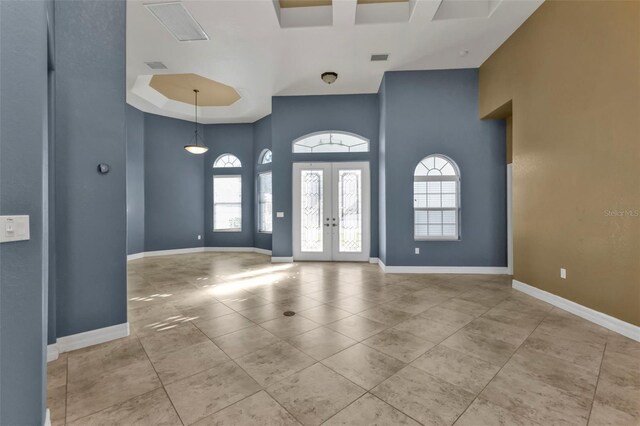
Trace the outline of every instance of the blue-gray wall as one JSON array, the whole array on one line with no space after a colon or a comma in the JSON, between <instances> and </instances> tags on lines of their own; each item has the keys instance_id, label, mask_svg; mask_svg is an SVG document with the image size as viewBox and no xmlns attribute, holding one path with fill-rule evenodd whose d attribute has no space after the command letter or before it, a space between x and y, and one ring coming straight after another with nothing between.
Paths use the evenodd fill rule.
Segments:
<instances>
[{"instance_id":1,"label":"blue-gray wall","mask_svg":"<svg viewBox=\"0 0 640 426\"><path fill-rule=\"evenodd\" d=\"M274 212L281 211L285 213L285 218L274 218L272 247L274 257L292 257L292 162L297 161L369 161L371 174L371 257L378 257L378 149L379 115L378 96L374 94L358 95L276 97L272 98L272 112L271 119L272 125ZM292 142L299 137L311 133L326 130L346 131L360 135L370 140L370 153L315 154L292 154Z\"/></svg>"},{"instance_id":2,"label":"blue-gray wall","mask_svg":"<svg viewBox=\"0 0 640 426\"><path fill-rule=\"evenodd\" d=\"M478 119L478 69L401 72L386 73L384 80L383 137L384 141L383 162L385 186L384 197L386 231L384 252L386 265L471 266L506 266L506 192L505 121L487 121ZM454 160L461 170L461 237L459 241L413 241L413 172L420 159L434 153L444 154ZM414 254L414 247L420 247L420 255Z\"/></svg>"},{"instance_id":3,"label":"blue-gray wall","mask_svg":"<svg viewBox=\"0 0 640 426\"><path fill-rule=\"evenodd\" d=\"M257 181L259 173L272 170L272 164L263 165L258 163L261 154L264 149L272 150L271 136L271 114L257 121L253 125L253 145L255 172L254 187L253 191L255 203L254 208L255 211L254 216L254 246L266 250L271 250L272 246L272 233L258 232L258 210L257 206L258 188Z\"/></svg>"},{"instance_id":4,"label":"blue-gray wall","mask_svg":"<svg viewBox=\"0 0 640 426\"><path fill-rule=\"evenodd\" d=\"M132 254L144 252L145 236L144 229L145 201L144 184L145 180L144 171L144 122L145 114L133 107L127 105L126 113L127 156L126 160L127 180L127 254Z\"/></svg>"},{"instance_id":5,"label":"blue-gray wall","mask_svg":"<svg viewBox=\"0 0 640 426\"><path fill-rule=\"evenodd\" d=\"M144 197L145 203L144 210L145 240L144 251L151 251L199 247L203 246L204 201L202 196L204 188L203 177L204 156L193 155L184 150L183 146L189 143L194 133L194 124L190 122L151 114L145 114L144 121ZM203 237L198 241L198 235Z\"/></svg>"},{"instance_id":6,"label":"blue-gray wall","mask_svg":"<svg viewBox=\"0 0 640 426\"><path fill-rule=\"evenodd\" d=\"M56 72L56 232L57 304L56 323L58 337L74 334L126 322L126 145L125 122L125 31L126 5L124 0L77 0L55 2ZM96 167L100 163L108 163L112 170L106 175L99 174Z\"/></svg>"},{"instance_id":7,"label":"blue-gray wall","mask_svg":"<svg viewBox=\"0 0 640 426\"><path fill-rule=\"evenodd\" d=\"M386 101L385 78L383 77L379 91L379 148L378 150L379 174L378 178L379 186L378 198L379 197L378 205L379 221L378 225L379 235L379 259L386 264L386 228L386 223L387 219L386 212L386 126Z\"/></svg>"},{"instance_id":8,"label":"blue-gray wall","mask_svg":"<svg viewBox=\"0 0 640 426\"><path fill-rule=\"evenodd\" d=\"M254 239L254 171L253 124L221 124L205 126L205 142L210 150L205 154L204 165L204 201L206 246L213 247L253 247ZM242 232L213 232L213 174L242 175ZM213 163L221 155L229 152L239 158L242 164L242 168L225 168L213 169Z\"/></svg>"},{"instance_id":9,"label":"blue-gray wall","mask_svg":"<svg viewBox=\"0 0 640 426\"><path fill-rule=\"evenodd\" d=\"M43 425L46 402L46 373L47 261L47 161L47 9L49 5L43 1L0 1L0 215L30 215L31 237L29 241L0 244L0 425Z\"/></svg>"}]
</instances>

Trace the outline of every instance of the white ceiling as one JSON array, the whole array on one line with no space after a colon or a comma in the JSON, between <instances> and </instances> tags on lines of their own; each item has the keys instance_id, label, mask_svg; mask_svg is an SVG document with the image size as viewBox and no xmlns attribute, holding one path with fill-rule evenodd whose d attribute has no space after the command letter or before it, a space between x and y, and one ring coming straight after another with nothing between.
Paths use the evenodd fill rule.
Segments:
<instances>
[{"instance_id":1,"label":"white ceiling","mask_svg":"<svg viewBox=\"0 0 640 426\"><path fill-rule=\"evenodd\" d=\"M277 95L303 95L377 93L384 72L390 70L417 70L471 68L480 66L541 4L543 0L501 0L489 17L462 19L433 19L441 0L416 0L408 22L373 24L356 24L356 0L333 0L333 26L282 28L272 0L186 0L182 2L209 35L209 41L177 42L145 8L142 4L156 1L127 0L127 102L142 111L193 121L193 106L170 100L147 86L153 73L195 73L233 87L240 93L241 99L231 106L199 108L199 117L203 123L226 123L253 122L271 113L271 97ZM336 83L328 85L321 81L320 74L325 71L335 71L340 75ZM150 61L162 61L169 70L153 71L144 64ZM389 53L388 62L370 62L370 54ZM459 8L472 7L475 0L459 3ZM460 51L469 51L464 57Z\"/></svg>"}]
</instances>

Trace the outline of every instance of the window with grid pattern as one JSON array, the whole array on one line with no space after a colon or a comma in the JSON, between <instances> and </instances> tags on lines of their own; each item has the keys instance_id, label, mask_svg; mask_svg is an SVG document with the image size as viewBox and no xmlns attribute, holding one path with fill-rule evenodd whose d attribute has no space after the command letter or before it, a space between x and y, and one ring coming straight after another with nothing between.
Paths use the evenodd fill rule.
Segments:
<instances>
[{"instance_id":1,"label":"window with grid pattern","mask_svg":"<svg viewBox=\"0 0 640 426\"><path fill-rule=\"evenodd\" d=\"M414 239L419 240L457 240L459 236L459 215L460 205L459 201L460 177L457 165L449 158L439 154L426 157L417 165L414 174Z\"/></svg>"},{"instance_id":2,"label":"window with grid pattern","mask_svg":"<svg viewBox=\"0 0 640 426\"><path fill-rule=\"evenodd\" d=\"M258 175L258 232L272 233L272 172L265 172Z\"/></svg>"},{"instance_id":3,"label":"window with grid pattern","mask_svg":"<svg viewBox=\"0 0 640 426\"><path fill-rule=\"evenodd\" d=\"M214 231L221 232L241 232L242 210L242 178L238 175L218 175L213 177L213 215Z\"/></svg>"}]
</instances>

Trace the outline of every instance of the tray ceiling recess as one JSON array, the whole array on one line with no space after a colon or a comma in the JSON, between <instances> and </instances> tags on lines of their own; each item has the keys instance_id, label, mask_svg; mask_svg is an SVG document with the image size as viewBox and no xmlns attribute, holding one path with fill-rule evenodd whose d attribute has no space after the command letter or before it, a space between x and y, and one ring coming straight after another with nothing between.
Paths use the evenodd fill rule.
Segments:
<instances>
[{"instance_id":1,"label":"tray ceiling recess","mask_svg":"<svg viewBox=\"0 0 640 426\"><path fill-rule=\"evenodd\" d=\"M127 0L126 38L127 102L141 111L186 120L194 120L192 89L200 89L198 115L203 123L250 123L270 114L273 96L365 94L378 92L384 72L390 71L477 68L542 4L542 0L160 0ZM324 71L334 71L340 76L335 83L327 85L319 77Z\"/></svg>"}]
</instances>

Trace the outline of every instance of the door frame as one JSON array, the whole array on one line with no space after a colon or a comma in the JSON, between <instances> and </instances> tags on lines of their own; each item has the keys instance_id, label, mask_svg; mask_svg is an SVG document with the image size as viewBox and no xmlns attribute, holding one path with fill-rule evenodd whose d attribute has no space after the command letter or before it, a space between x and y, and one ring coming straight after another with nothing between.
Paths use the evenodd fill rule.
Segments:
<instances>
[{"instance_id":1,"label":"door frame","mask_svg":"<svg viewBox=\"0 0 640 426\"><path fill-rule=\"evenodd\" d=\"M334 161L332 162L293 162L292 167L292 249L294 261L357 261L368 262L370 257L371 243L371 192L370 161ZM326 211L327 205L323 201L323 215L325 219L332 216L337 216L337 200L338 188L336 184L339 169L357 168L362 170L362 243L363 251L358 253L340 253L338 249L337 234L339 227L328 226L323 222L323 253L302 252L300 248L300 227L301 223L300 206L300 184L299 179L300 171L309 168L315 168L322 169L326 175L323 181L323 198L330 196L332 211Z\"/></svg>"}]
</instances>

